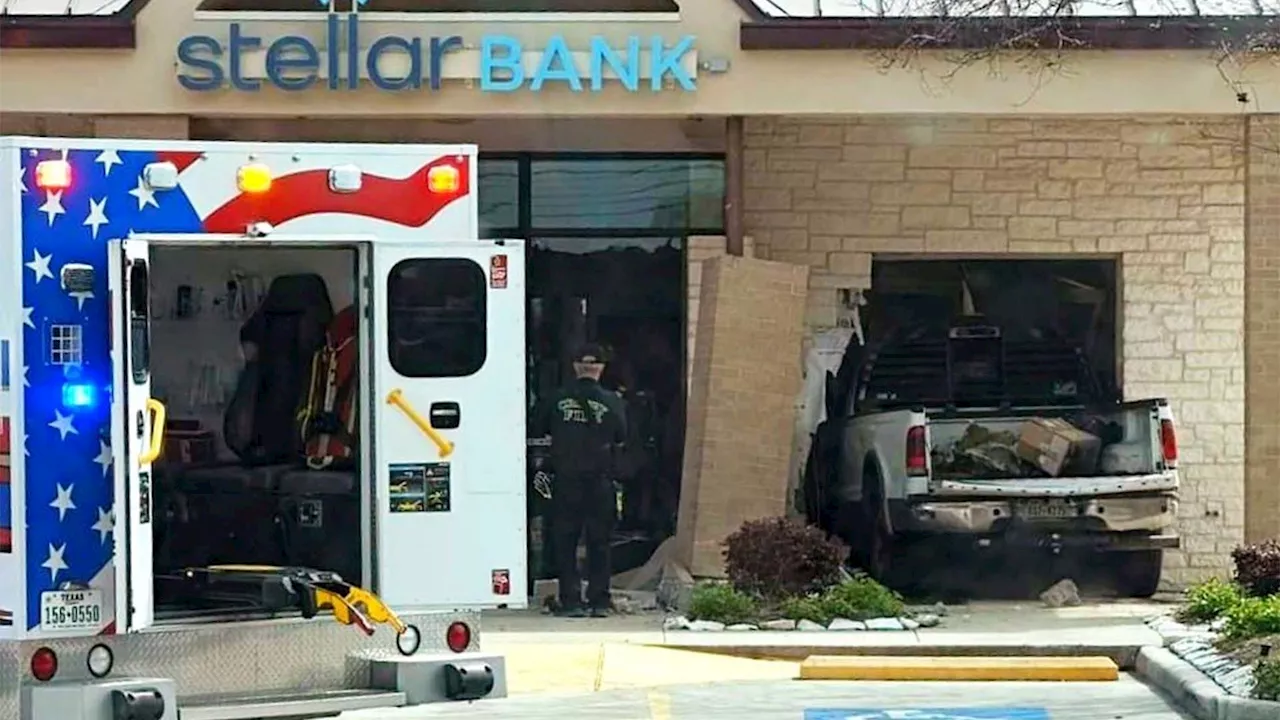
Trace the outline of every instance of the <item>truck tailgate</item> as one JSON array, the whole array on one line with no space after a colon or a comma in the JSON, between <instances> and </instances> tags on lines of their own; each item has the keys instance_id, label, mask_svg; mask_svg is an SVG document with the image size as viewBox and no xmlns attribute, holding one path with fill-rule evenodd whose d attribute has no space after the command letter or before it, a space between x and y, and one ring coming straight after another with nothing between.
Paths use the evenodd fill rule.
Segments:
<instances>
[{"instance_id":1,"label":"truck tailgate","mask_svg":"<svg viewBox=\"0 0 1280 720\"><path fill-rule=\"evenodd\" d=\"M1179 484L1178 475L1172 471L1142 475L1050 478L954 479L941 480L932 494L936 496L969 497L1056 497L1095 496L1176 491Z\"/></svg>"}]
</instances>

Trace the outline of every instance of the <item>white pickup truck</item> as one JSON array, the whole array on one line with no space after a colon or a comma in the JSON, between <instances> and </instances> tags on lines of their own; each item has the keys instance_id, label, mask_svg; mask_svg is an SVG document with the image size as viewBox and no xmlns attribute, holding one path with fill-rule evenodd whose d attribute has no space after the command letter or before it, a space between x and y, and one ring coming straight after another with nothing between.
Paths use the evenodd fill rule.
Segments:
<instances>
[{"instance_id":1,"label":"white pickup truck","mask_svg":"<svg viewBox=\"0 0 1280 720\"><path fill-rule=\"evenodd\" d=\"M1177 443L1171 407L1162 399L1127 402L1099 401L1089 389L1090 373L1079 350L1050 341L1006 342L995 327L969 327L885 344L874 350L854 347L846 358L844 412L831 413L816 442L822 524L850 544L855 557L870 573L889 582L929 571L919 566L940 554L909 552L909 548L1003 547L1042 548L1053 555L1074 548L1105 554L1095 566L1107 568L1110 583L1122 596L1147 597L1157 591L1164 549L1179 546L1173 528L1177 511ZM1026 422L1036 419L1063 419L1099 437L1099 459L1086 471L1050 476L1018 458L1012 446Z\"/></svg>"}]
</instances>

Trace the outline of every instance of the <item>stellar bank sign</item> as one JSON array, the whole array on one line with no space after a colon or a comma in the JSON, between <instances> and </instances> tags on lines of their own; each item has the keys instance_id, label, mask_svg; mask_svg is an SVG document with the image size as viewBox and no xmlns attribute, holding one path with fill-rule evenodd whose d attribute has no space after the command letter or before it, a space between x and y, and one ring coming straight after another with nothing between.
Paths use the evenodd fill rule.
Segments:
<instances>
[{"instance_id":1,"label":"stellar bank sign","mask_svg":"<svg viewBox=\"0 0 1280 720\"><path fill-rule=\"evenodd\" d=\"M478 82L481 92L509 93L523 90L539 92L552 87L563 87L574 92L599 92L608 84L617 84L631 92L660 91L670 86L685 91L695 91L695 65L688 60L694 52L694 38L686 36L672 43L660 36L631 36L616 44L598 36L591 38L586 49L572 50L563 35L553 35L540 50L526 50L519 39L506 35L487 34L471 45L460 35L430 36L383 35L369 42L365 51L327 52L312 38L295 35L266 38L246 33L240 22L231 22L224 42L208 34L184 37L177 46L178 82L190 91L213 91L227 88L252 92L267 86L287 91L304 91L319 85L333 91L358 90L363 79L382 91L440 90L443 80L456 74L445 66L473 62L459 77ZM365 49L360 13L330 13L326 20L323 48Z\"/></svg>"}]
</instances>

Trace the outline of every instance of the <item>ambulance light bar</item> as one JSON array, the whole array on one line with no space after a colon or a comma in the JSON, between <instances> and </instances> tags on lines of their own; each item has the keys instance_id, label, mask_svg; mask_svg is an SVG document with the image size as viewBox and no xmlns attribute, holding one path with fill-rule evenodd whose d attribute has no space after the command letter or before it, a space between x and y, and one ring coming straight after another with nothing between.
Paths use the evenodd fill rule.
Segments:
<instances>
[{"instance_id":1,"label":"ambulance light bar","mask_svg":"<svg viewBox=\"0 0 1280 720\"><path fill-rule=\"evenodd\" d=\"M175 164L171 162L155 162L145 165L143 173L143 180L148 187L153 190L170 190L178 187L178 170Z\"/></svg>"},{"instance_id":2,"label":"ambulance light bar","mask_svg":"<svg viewBox=\"0 0 1280 720\"><path fill-rule=\"evenodd\" d=\"M237 172L237 187L241 192L255 194L268 191L272 183L272 175L269 167L259 163L251 163L240 166Z\"/></svg>"},{"instance_id":3,"label":"ambulance light bar","mask_svg":"<svg viewBox=\"0 0 1280 720\"><path fill-rule=\"evenodd\" d=\"M70 163L64 159L57 160L45 160L38 163L35 169L35 180L37 187L46 190L63 190L71 186L72 176L72 169Z\"/></svg>"}]
</instances>

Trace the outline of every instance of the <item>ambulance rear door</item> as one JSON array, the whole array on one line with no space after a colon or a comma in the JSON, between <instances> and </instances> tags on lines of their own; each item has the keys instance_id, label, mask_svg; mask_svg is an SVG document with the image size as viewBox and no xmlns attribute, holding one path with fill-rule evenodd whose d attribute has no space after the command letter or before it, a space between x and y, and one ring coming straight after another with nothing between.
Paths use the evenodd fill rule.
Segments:
<instances>
[{"instance_id":1,"label":"ambulance rear door","mask_svg":"<svg viewBox=\"0 0 1280 720\"><path fill-rule=\"evenodd\" d=\"M115 607L118 633L148 628L154 623L152 463L161 451L164 423L164 407L151 398L150 349L149 248L147 241L132 239L111 241L109 248L108 281L111 309L113 386L111 450L114 456L115 485L114 534L116 549Z\"/></svg>"},{"instance_id":2,"label":"ambulance rear door","mask_svg":"<svg viewBox=\"0 0 1280 720\"><path fill-rule=\"evenodd\" d=\"M372 328L375 420L373 427L376 591L396 609L485 607L503 604L520 607L526 604L526 566L525 441L526 405L524 253L520 241L467 240L408 244L372 243Z\"/></svg>"}]
</instances>

